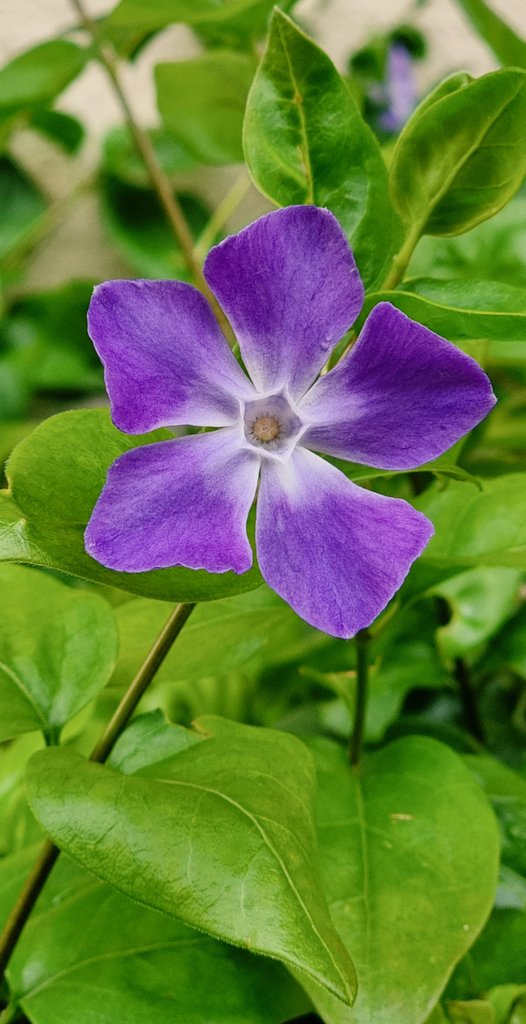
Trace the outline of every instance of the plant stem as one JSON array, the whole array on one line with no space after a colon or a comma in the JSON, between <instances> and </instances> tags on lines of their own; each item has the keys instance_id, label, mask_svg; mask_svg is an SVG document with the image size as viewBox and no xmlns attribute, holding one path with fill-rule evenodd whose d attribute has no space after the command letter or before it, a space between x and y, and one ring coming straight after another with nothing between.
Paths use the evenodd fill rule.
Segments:
<instances>
[{"instance_id":1,"label":"plant stem","mask_svg":"<svg viewBox=\"0 0 526 1024\"><path fill-rule=\"evenodd\" d=\"M198 239L194 251L198 259L203 259L218 233L248 193L252 184L247 173L244 169L235 180L230 188L216 208Z\"/></svg>"},{"instance_id":2,"label":"plant stem","mask_svg":"<svg viewBox=\"0 0 526 1024\"><path fill-rule=\"evenodd\" d=\"M201 265L194 251L194 241L181 207L174 193L169 179L159 163L153 146L148 135L140 126L136 119L120 79L117 58L112 46L106 41L99 41L97 27L84 8L82 0L71 0L83 27L91 38L97 59L106 72L124 115L138 152L144 163L149 175L152 187L156 193L177 243L181 250L188 269L196 285L208 299L220 326L227 336L231 338L231 328L218 302L206 283Z\"/></svg>"},{"instance_id":3,"label":"plant stem","mask_svg":"<svg viewBox=\"0 0 526 1024\"><path fill-rule=\"evenodd\" d=\"M13 1002L8 1004L0 1013L0 1024L10 1024L14 1021L17 1014L18 1004Z\"/></svg>"},{"instance_id":4,"label":"plant stem","mask_svg":"<svg viewBox=\"0 0 526 1024\"><path fill-rule=\"evenodd\" d=\"M385 279L380 288L380 291L392 290L399 284L404 275L414 250L421 236L421 227L416 225L408 235L400 249L393 258L390 269Z\"/></svg>"},{"instance_id":5,"label":"plant stem","mask_svg":"<svg viewBox=\"0 0 526 1024\"><path fill-rule=\"evenodd\" d=\"M356 635L357 670L356 689L355 712L354 723L350 743L349 757L352 765L356 766L360 763L365 730L368 690L369 650L370 632L365 628Z\"/></svg>"},{"instance_id":6,"label":"plant stem","mask_svg":"<svg viewBox=\"0 0 526 1024\"><path fill-rule=\"evenodd\" d=\"M195 606L189 603L181 603L176 606L123 697L103 734L91 754L90 761L104 762L118 738L128 723L140 700L159 668ZM9 917L0 940L0 979L5 971L23 929L38 897L61 851L48 839L44 845L39 856Z\"/></svg>"}]
</instances>

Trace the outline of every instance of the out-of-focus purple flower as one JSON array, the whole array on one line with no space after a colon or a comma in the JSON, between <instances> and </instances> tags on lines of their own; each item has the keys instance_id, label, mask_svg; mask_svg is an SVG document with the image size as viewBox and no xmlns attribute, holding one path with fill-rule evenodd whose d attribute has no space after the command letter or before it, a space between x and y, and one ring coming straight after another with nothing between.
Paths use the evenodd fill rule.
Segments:
<instances>
[{"instance_id":1,"label":"out-of-focus purple flower","mask_svg":"<svg viewBox=\"0 0 526 1024\"><path fill-rule=\"evenodd\" d=\"M263 578L308 622L334 636L349 637L372 622L389 601L434 532L430 522L406 502L362 489L315 451L386 469L410 469L438 456L485 416L495 402L488 379L475 361L386 302L374 307L355 346L332 371L316 379L332 350L355 319L363 302L363 287L345 235L331 212L308 205L273 211L212 249L205 264L205 277L233 326L250 380L233 357L203 296L188 284L169 281L112 281L96 288L89 311L89 332L104 364L115 426L132 435L166 425L210 426L218 429L139 447L120 456L112 466L85 533L87 553L109 568L131 573L177 565L214 572L246 572L253 562L245 524L259 484L255 541Z\"/></svg>"},{"instance_id":2,"label":"out-of-focus purple flower","mask_svg":"<svg viewBox=\"0 0 526 1024\"><path fill-rule=\"evenodd\" d=\"M412 56L407 47L400 42L393 42L389 48L387 62L387 74L384 88L386 96L387 108L380 114L379 122L384 131L396 133L400 131L413 111L417 101L417 97Z\"/></svg>"}]
</instances>

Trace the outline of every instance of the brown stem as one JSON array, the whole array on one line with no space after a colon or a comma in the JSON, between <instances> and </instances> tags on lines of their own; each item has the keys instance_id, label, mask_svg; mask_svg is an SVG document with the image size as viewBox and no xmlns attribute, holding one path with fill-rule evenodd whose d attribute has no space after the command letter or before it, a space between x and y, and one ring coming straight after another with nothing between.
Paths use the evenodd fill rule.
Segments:
<instances>
[{"instance_id":1,"label":"brown stem","mask_svg":"<svg viewBox=\"0 0 526 1024\"><path fill-rule=\"evenodd\" d=\"M169 180L158 161L153 146L147 133L138 124L120 79L117 59L111 44L99 40L97 27L85 10L81 0L71 0L83 27L91 37L97 59L106 72L124 115L138 152L144 163L149 175L152 187L156 193L177 242L180 247L188 269L196 285L208 299L220 326L228 338L232 339L232 333L229 323L215 297L207 285L200 262L195 253L193 239L180 204L174 194Z\"/></svg>"},{"instance_id":2,"label":"brown stem","mask_svg":"<svg viewBox=\"0 0 526 1024\"><path fill-rule=\"evenodd\" d=\"M118 738L128 723L146 689L152 680L195 606L188 603L176 606L123 697L102 736L96 745L90 757L92 761L101 762L105 761ZM46 840L36 863L30 874L18 899L10 914L0 940L0 979L5 971L19 938L40 893L59 855L59 850L50 840Z\"/></svg>"}]
</instances>

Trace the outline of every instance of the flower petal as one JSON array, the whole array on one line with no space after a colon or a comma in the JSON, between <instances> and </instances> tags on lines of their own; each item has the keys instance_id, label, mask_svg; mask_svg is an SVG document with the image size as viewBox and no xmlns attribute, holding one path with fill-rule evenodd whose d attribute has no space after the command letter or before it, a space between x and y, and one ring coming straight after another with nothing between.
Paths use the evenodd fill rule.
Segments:
<instances>
[{"instance_id":1,"label":"flower petal","mask_svg":"<svg viewBox=\"0 0 526 1024\"><path fill-rule=\"evenodd\" d=\"M205 434L193 435L132 449L118 458L110 468L107 481L95 507L86 530L85 539L87 553L109 568L127 572L138 572L177 565L219 573L231 570L241 574L252 566L252 553L246 532L247 516L255 494L259 469L259 456L239 449L239 433L227 428Z\"/></svg>"},{"instance_id":2,"label":"flower petal","mask_svg":"<svg viewBox=\"0 0 526 1024\"><path fill-rule=\"evenodd\" d=\"M402 583L412 563L420 554L432 535L433 527L427 519L404 501L369 492L350 482L341 472L319 457L298 447L286 464L266 460L263 464L257 511L256 540L259 565L266 582L310 624L332 635L347 638L369 625L384 608Z\"/></svg>"},{"instance_id":3,"label":"flower petal","mask_svg":"<svg viewBox=\"0 0 526 1024\"><path fill-rule=\"evenodd\" d=\"M257 388L262 392L276 391L287 385L292 398L300 398L315 378L334 346L356 318L363 301L363 287L347 240L335 217L327 210L311 206L294 206L275 211L259 219L236 235L229 237L209 252L204 269L206 279L228 317L238 338L244 362Z\"/></svg>"},{"instance_id":4,"label":"flower petal","mask_svg":"<svg viewBox=\"0 0 526 1024\"><path fill-rule=\"evenodd\" d=\"M313 424L302 437L302 444L307 447L346 459L385 469L404 469L413 468L439 456L485 417L495 402L489 379L474 360L433 332L412 320L389 303L383 302L374 307L353 349L333 370L318 381L301 403L301 411Z\"/></svg>"},{"instance_id":5,"label":"flower petal","mask_svg":"<svg viewBox=\"0 0 526 1024\"><path fill-rule=\"evenodd\" d=\"M253 388L237 363L221 333L206 299L192 286L176 281L118 280L103 283L95 289L88 315L89 334L105 367L106 386L111 401L113 422L119 429L132 434L146 432L161 426L180 424L219 426L233 423L239 415L238 397L253 397Z\"/></svg>"}]
</instances>

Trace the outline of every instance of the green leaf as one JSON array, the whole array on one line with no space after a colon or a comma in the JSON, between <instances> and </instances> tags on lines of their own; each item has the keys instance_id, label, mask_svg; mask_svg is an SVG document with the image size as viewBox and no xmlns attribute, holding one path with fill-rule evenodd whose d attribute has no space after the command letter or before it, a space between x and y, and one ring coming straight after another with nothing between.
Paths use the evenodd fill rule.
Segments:
<instances>
[{"instance_id":1,"label":"green leaf","mask_svg":"<svg viewBox=\"0 0 526 1024\"><path fill-rule=\"evenodd\" d=\"M91 409L61 413L45 421L14 450L6 469L11 491L0 493L0 560L22 562L58 569L66 573L133 593L166 601L192 601L209 600L250 590L261 584L261 577L256 567L239 576L233 573L213 574L181 568L165 569L135 574L114 572L105 568L85 553L83 537L85 526L104 484L108 467L118 455L131 448L171 436L165 431L133 437L121 433L112 425L107 410Z\"/></svg>"},{"instance_id":2,"label":"green leaf","mask_svg":"<svg viewBox=\"0 0 526 1024\"><path fill-rule=\"evenodd\" d=\"M110 606L99 595L74 590L43 573L22 566L0 566L0 587L6 598L0 628L0 742L21 733L36 730L55 736L59 734L64 724L88 703L109 680L117 658L117 631Z\"/></svg>"},{"instance_id":3,"label":"green leaf","mask_svg":"<svg viewBox=\"0 0 526 1024\"><path fill-rule=\"evenodd\" d=\"M44 751L30 760L27 781L30 805L44 827L62 848L95 874L139 902L169 914L216 937L282 961L314 980L345 1005L351 1005L355 989L354 969L331 924L314 861L316 848L311 802L316 778L311 756L301 742L288 734L253 728L210 717L198 721L201 741L132 777L88 762L64 748Z\"/></svg>"},{"instance_id":4,"label":"green leaf","mask_svg":"<svg viewBox=\"0 0 526 1024\"><path fill-rule=\"evenodd\" d=\"M471 23L502 63L509 66L526 68L526 41L520 38L508 24L489 6L482 0L457 0L458 5L462 8Z\"/></svg>"},{"instance_id":5,"label":"green leaf","mask_svg":"<svg viewBox=\"0 0 526 1024\"><path fill-rule=\"evenodd\" d=\"M187 279L189 272L181 251L178 247L156 195L152 190L130 185L111 174L105 174L102 179L102 210L105 227L111 239L134 270L146 277ZM202 203L192 195L179 193L177 197L193 235L198 236L208 222L209 213Z\"/></svg>"},{"instance_id":6,"label":"green leaf","mask_svg":"<svg viewBox=\"0 0 526 1024\"><path fill-rule=\"evenodd\" d=\"M455 1001L450 1000L446 1002L448 1018L452 1024L496 1024L495 1012L492 1006L484 999L475 999L477 1000Z\"/></svg>"},{"instance_id":7,"label":"green leaf","mask_svg":"<svg viewBox=\"0 0 526 1024\"><path fill-rule=\"evenodd\" d=\"M406 281L401 289L392 291L373 293L368 296L362 314L363 319L378 301L389 301L408 316L452 341L461 341L465 339L487 339L497 341L526 341L526 289L493 281L469 281L422 278Z\"/></svg>"},{"instance_id":8,"label":"green leaf","mask_svg":"<svg viewBox=\"0 0 526 1024\"><path fill-rule=\"evenodd\" d=\"M295 660L327 642L325 636L307 625L274 593L264 586L251 593L200 606L196 609L181 635L173 652L169 652L156 677L157 682L169 681L173 683L188 680L194 685L199 678L225 673L237 668L254 671L259 667ZM166 607L164 603L140 600L126 602L115 611L119 631L121 655L113 680L115 686L125 685L137 670L166 619ZM218 649L223 653L218 664Z\"/></svg>"},{"instance_id":9,"label":"green leaf","mask_svg":"<svg viewBox=\"0 0 526 1024\"><path fill-rule=\"evenodd\" d=\"M381 278L398 238L398 227L389 201L386 168L377 141L363 120L347 86L326 54L297 28L283 13L276 9L272 18L268 45L248 98L244 130L244 146L247 165L257 187L276 204L314 203L332 210L351 239L360 273L368 286Z\"/></svg>"},{"instance_id":10,"label":"green leaf","mask_svg":"<svg viewBox=\"0 0 526 1024\"><path fill-rule=\"evenodd\" d=\"M106 19L109 28L117 27L143 29L159 28L177 22L181 22L192 25L210 21L220 23L259 6L261 0L152 0L146 5L143 0L122 0Z\"/></svg>"},{"instance_id":11,"label":"green leaf","mask_svg":"<svg viewBox=\"0 0 526 1024\"><path fill-rule=\"evenodd\" d=\"M499 985L486 993L486 998L495 1011L495 1024L526 1024L526 985Z\"/></svg>"},{"instance_id":12,"label":"green leaf","mask_svg":"<svg viewBox=\"0 0 526 1024\"><path fill-rule=\"evenodd\" d=\"M492 812L479 786L473 780L460 758L444 745L425 737L402 738L366 759L361 770L351 770L344 750L323 740L312 744L318 771L317 815L323 879L334 923L355 961L358 980L358 995L351 1014L338 1008L325 994L317 993L309 982L305 985L326 1024L420 1024L431 1010L453 967L480 931L493 901L498 861L498 836Z\"/></svg>"},{"instance_id":13,"label":"green leaf","mask_svg":"<svg viewBox=\"0 0 526 1024\"><path fill-rule=\"evenodd\" d=\"M45 105L51 103L56 97L81 71L90 55L88 50L66 40L53 40L41 44L19 55L0 70L0 118L9 112L37 105Z\"/></svg>"},{"instance_id":14,"label":"green leaf","mask_svg":"<svg viewBox=\"0 0 526 1024\"><path fill-rule=\"evenodd\" d=\"M36 732L22 735L9 743L0 745L0 861L10 853L18 852L42 839L42 832L29 809L25 795L24 780L27 761L32 754L43 746L43 736ZM0 891L0 928L2 915L1 896ZM12 903L18 894L15 890Z\"/></svg>"},{"instance_id":15,"label":"green leaf","mask_svg":"<svg viewBox=\"0 0 526 1024\"><path fill-rule=\"evenodd\" d=\"M243 161L242 133L245 105L255 68L253 59L243 54L225 50L214 50L191 60L167 64L158 64L155 69L158 108L165 126L197 159L209 164L218 165Z\"/></svg>"},{"instance_id":16,"label":"green leaf","mask_svg":"<svg viewBox=\"0 0 526 1024\"><path fill-rule=\"evenodd\" d=\"M11 985L26 1016L39 1024L80 1021L85 1024L113 1024L143 1020L151 1024L201 1024L207 1020L219 1024L277 1024L308 1010L305 997L280 965L265 961L204 936L177 921L140 906L99 881L63 856L47 883L16 950L9 971ZM15 898L39 850L33 847L22 857L11 857L0 863L0 913L6 911Z\"/></svg>"},{"instance_id":17,"label":"green leaf","mask_svg":"<svg viewBox=\"0 0 526 1024\"><path fill-rule=\"evenodd\" d=\"M458 88L444 94L440 87L412 116L398 139L390 170L391 192L394 204L412 236L417 238L421 234L452 235L466 231L497 212L511 199L521 185L526 169L526 145L522 129L526 118L526 73L520 70L507 69L491 73L475 80L457 81Z\"/></svg>"},{"instance_id":18,"label":"green leaf","mask_svg":"<svg viewBox=\"0 0 526 1024\"><path fill-rule=\"evenodd\" d=\"M526 523L524 512L526 497L526 473L513 473L482 481L482 491L452 480L442 491L432 487L414 503L429 517L435 526L435 533L421 559L434 565L463 566L470 567L486 565L526 569Z\"/></svg>"},{"instance_id":19,"label":"green leaf","mask_svg":"<svg viewBox=\"0 0 526 1024\"><path fill-rule=\"evenodd\" d=\"M451 610L451 617L447 624L437 629L437 645L446 658L456 658L464 655L488 641L506 621L518 606L523 573L512 569L500 568L480 568L461 573L439 583L430 592L439 595L447 601Z\"/></svg>"},{"instance_id":20,"label":"green leaf","mask_svg":"<svg viewBox=\"0 0 526 1024\"><path fill-rule=\"evenodd\" d=\"M38 223L46 208L44 197L40 191L14 161L6 157L0 157L0 207L2 211L0 222L0 262L10 255L15 248L26 240Z\"/></svg>"},{"instance_id":21,"label":"green leaf","mask_svg":"<svg viewBox=\"0 0 526 1024\"><path fill-rule=\"evenodd\" d=\"M84 126L77 118L59 111L37 108L31 114L30 126L43 134L62 147L65 152L69 154L76 153L84 139L85 133Z\"/></svg>"}]
</instances>

